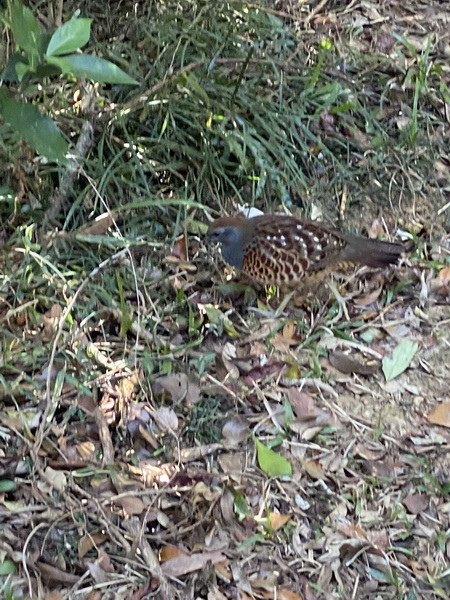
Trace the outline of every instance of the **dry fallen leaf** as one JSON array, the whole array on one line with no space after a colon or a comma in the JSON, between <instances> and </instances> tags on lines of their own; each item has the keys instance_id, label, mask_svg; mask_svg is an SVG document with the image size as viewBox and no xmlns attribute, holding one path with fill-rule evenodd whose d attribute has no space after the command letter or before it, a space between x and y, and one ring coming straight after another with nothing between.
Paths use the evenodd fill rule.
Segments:
<instances>
[{"instance_id":1,"label":"dry fallen leaf","mask_svg":"<svg viewBox=\"0 0 450 600\"><path fill-rule=\"evenodd\" d=\"M227 421L224 425L222 429L222 433L225 443L229 446L238 446L246 439L250 436L251 432L248 422L242 417L236 416Z\"/></svg>"},{"instance_id":2,"label":"dry fallen leaf","mask_svg":"<svg viewBox=\"0 0 450 600\"><path fill-rule=\"evenodd\" d=\"M182 401L186 402L188 405L197 403L200 399L200 390L198 386L191 381L189 379L187 375L183 373L180 373L171 375L159 377L153 382L152 389L155 394L160 394L164 392L169 395L171 400L175 405Z\"/></svg>"},{"instance_id":3,"label":"dry fallen leaf","mask_svg":"<svg viewBox=\"0 0 450 600\"><path fill-rule=\"evenodd\" d=\"M44 472L47 482L56 490L60 492L64 491L67 485L67 478L65 474L61 471L57 471L51 468L52 467L47 467Z\"/></svg>"},{"instance_id":4,"label":"dry fallen leaf","mask_svg":"<svg viewBox=\"0 0 450 600\"><path fill-rule=\"evenodd\" d=\"M413 494L406 497L403 501L404 505L410 513L416 515L422 513L428 509L430 499L428 495L424 494Z\"/></svg>"},{"instance_id":5,"label":"dry fallen leaf","mask_svg":"<svg viewBox=\"0 0 450 600\"><path fill-rule=\"evenodd\" d=\"M171 255L176 257L183 261L188 261L188 252L187 241L185 236L181 236L175 243L172 249Z\"/></svg>"},{"instance_id":6,"label":"dry fallen leaf","mask_svg":"<svg viewBox=\"0 0 450 600\"><path fill-rule=\"evenodd\" d=\"M174 433L178 431L179 427L179 420L172 408L165 407L161 407L154 412L153 416L158 427L163 433L170 432Z\"/></svg>"},{"instance_id":7,"label":"dry fallen leaf","mask_svg":"<svg viewBox=\"0 0 450 600\"><path fill-rule=\"evenodd\" d=\"M307 473L312 479L321 480L326 480L327 477L323 470L318 462L314 460L310 461L305 461L301 461L302 466Z\"/></svg>"},{"instance_id":8,"label":"dry fallen leaf","mask_svg":"<svg viewBox=\"0 0 450 600\"><path fill-rule=\"evenodd\" d=\"M362 307L368 306L374 303L378 299L382 292L384 286L379 286L379 287L365 295L354 299L353 301L355 305Z\"/></svg>"},{"instance_id":9,"label":"dry fallen leaf","mask_svg":"<svg viewBox=\"0 0 450 600\"><path fill-rule=\"evenodd\" d=\"M187 556L186 553L173 546L165 546L163 547L162 547L159 553L159 558L160 562L166 562L166 561L171 559L175 559L181 556Z\"/></svg>"},{"instance_id":10,"label":"dry fallen leaf","mask_svg":"<svg viewBox=\"0 0 450 600\"><path fill-rule=\"evenodd\" d=\"M143 501L139 497L131 495L126 495L128 496L123 496L115 500L115 504L122 507L126 515L140 515L146 510L146 506Z\"/></svg>"},{"instance_id":11,"label":"dry fallen leaf","mask_svg":"<svg viewBox=\"0 0 450 600\"><path fill-rule=\"evenodd\" d=\"M445 402L436 406L427 416L428 421L433 424L440 425L446 427L450 427L450 402Z\"/></svg>"},{"instance_id":12,"label":"dry fallen leaf","mask_svg":"<svg viewBox=\"0 0 450 600\"><path fill-rule=\"evenodd\" d=\"M276 588L276 590L271 591L262 591L262 596L269 600L305 600L304 596L298 594L286 588ZM274 596L274 591L276 592Z\"/></svg>"},{"instance_id":13,"label":"dry fallen leaf","mask_svg":"<svg viewBox=\"0 0 450 600\"><path fill-rule=\"evenodd\" d=\"M347 374L353 373L363 375L370 375L375 373L379 368L379 362L372 359L364 361L356 359L356 358L340 351L334 351L329 354L329 361L333 367L342 373Z\"/></svg>"},{"instance_id":14,"label":"dry fallen leaf","mask_svg":"<svg viewBox=\"0 0 450 600\"><path fill-rule=\"evenodd\" d=\"M289 521L292 517L292 515L288 514L285 515L271 512L269 515L269 521L270 525L273 530L273 531L277 531Z\"/></svg>"},{"instance_id":15,"label":"dry fallen leaf","mask_svg":"<svg viewBox=\"0 0 450 600\"><path fill-rule=\"evenodd\" d=\"M96 547L104 542L108 537L105 533L99 532L93 532L88 535L82 536L78 543L78 554L80 558L83 558L92 548Z\"/></svg>"},{"instance_id":16,"label":"dry fallen leaf","mask_svg":"<svg viewBox=\"0 0 450 600\"><path fill-rule=\"evenodd\" d=\"M226 556L220 552L216 551L214 552L208 552L192 554L169 559L161 564L161 568L164 574L169 577L178 577L195 571L204 569L207 565L209 563L215 564L226 560Z\"/></svg>"},{"instance_id":17,"label":"dry fallen leaf","mask_svg":"<svg viewBox=\"0 0 450 600\"><path fill-rule=\"evenodd\" d=\"M76 236L99 236L104 235L113 224L115 219L117 218L117 214L112 211L110 212L101 214L97 217L93 223L83 226L76 232Z\"/></svg>"}]
</instances>

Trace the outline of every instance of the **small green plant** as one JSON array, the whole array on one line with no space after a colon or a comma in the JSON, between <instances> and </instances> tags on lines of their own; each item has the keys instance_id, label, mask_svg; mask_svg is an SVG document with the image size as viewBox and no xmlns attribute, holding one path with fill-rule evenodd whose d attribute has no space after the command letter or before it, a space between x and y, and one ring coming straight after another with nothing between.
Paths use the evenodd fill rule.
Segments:
<instances>
[{"instance_id":1,"label":"small green plant","mask_svg":"<svg viewBox=\"0 0 450 600\"><path fill-rule=\"evenodd\" d=\"M20 0L9 1L7 9L0 17L5 26L12 32L16 49L11 55L2 74L2 79L12 84L18 84L18 91L23 93L35 84L45 82L51 77L59 77L63 74L67 77L86 78L96 82L123 84L138 84L135 80L111 62L92 55L81 53L80 49L89 42L92 19L78 17L79 11L67 22L52 32L44 30L29 8L24 6ZM66 156L69 146L53 119L41 113L36 100L34 104L17 100L12 95L5 87L0 87L0 114L20 138L24 140L40 154L65 165L67 161Z\"/></svg>"},{"instance_id":2,"label":"small green plant","mask_svg":"<svg viewBox=\"0 0 450 600\"><path fill-rule=\"evenodd\" d=\"M419 125L419 115L420 117L419 104L420 100L429 93L428 79L432 63L430 59L430 55L432 38L429 36L425 47L419 55L413 45L404 36L394 36L399 39L415 59L417 68L411 72L411 77L414 84L414 92L410 123L408 129L408 141L410 148L414 148L420 130Z\"/></svg>"}]
</instances>

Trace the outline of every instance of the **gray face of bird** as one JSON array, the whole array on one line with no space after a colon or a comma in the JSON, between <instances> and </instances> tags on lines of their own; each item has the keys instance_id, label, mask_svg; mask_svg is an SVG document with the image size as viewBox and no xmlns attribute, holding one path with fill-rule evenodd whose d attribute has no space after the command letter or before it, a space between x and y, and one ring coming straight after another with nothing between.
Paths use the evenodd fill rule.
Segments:
<instances>
[{"instance_id":1,"label":"gray face of bird","mask_svg":"<svg viewBox=\"0 0 450 600\"><path fill-rule=\"evenodd\" d=\"M209 232L208 237L211 242L217 242L221 244L222 255L225 261L235 268L241 269L244 257L244 247L242 237L242 233L236 226L225 226L221 227L218 227Z\"/></svg>"}]
</instances>

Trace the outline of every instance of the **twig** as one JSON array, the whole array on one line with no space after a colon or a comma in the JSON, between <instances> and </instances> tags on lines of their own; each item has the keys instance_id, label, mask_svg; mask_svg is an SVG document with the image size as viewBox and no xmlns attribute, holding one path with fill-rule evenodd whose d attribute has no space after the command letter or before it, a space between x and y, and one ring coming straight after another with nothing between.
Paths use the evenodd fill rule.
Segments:
<instances>
[{"instance_id":1,"label":"twig","mask_svg":"<svg viewBox=\"0 0 450 600\"><path fill-rule=\"evenodd\" d=\"M80 168L79 159L84 158L91 147L93 142L93 127L90 121L84 121L75 149L75 154L70 156L67 168L61 179L61 184L50 200L50 205L45 215L44 224L55 221L61 210L66 204L73 191L74 182Z\"/></svg>"}]
</instances>

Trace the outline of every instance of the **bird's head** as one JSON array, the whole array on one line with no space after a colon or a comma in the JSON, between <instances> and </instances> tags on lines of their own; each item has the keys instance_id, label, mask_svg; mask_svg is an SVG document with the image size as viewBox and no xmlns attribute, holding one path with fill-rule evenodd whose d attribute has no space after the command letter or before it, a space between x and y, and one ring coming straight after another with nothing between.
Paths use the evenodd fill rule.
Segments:
<instances>
[{"instance_id":1,"label":"bird's head","mask_svg":"<svg viewBox=\"0 0 450 600\"><path fill-rule=\"evenodd\" d=\"M224 217L213 222L209 228L207 235L207 240L213 243L220 243L223 257L227 262L238 269L242 268L242 264L244 256L244 249L246 242L246 219L240 218Z\"/></svg>"}]
</instances>

